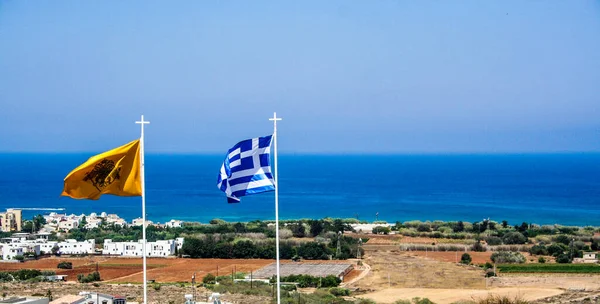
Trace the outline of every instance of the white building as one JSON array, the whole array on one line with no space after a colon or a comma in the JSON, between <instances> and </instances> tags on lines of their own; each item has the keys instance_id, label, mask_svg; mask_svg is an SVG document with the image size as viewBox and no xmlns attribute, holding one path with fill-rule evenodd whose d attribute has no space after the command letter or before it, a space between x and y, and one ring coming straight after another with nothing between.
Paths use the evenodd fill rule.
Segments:
<instances>
[{"instance_id":1,"label":"white building","mask_svg":"<svg viewBox=\"0 0 600 304\"><path fill-rule=\"evenodd\" d=\"M67 231L71 229L79 227L84 216L86 220L86 224L82 227L89 229L98 228L104 219L108 225L115 224L123 227L127 225L126 221L115 214L108 214L104 211L99 215L93 212L88 215L83 214L77 215L72 214L70 215L54 213L54 212L44 216L49 227L55 230Z\"/></svg>"},{"instance_id":2,"label":"white building","mask_svg":"<svg viewBox=\"0 0 600 304\"><path fill-rule=\"evenodd\" d=\"M79 224L79 219L75 219L69 218L68 219L64 219L58 222L58 230L67 231L72 230L70 229L78 228Z\"/></svg>"},{"instance_id":3,"label":"white building","mask_svg":"<svg viewBox=\"0 0 600 304\"><path fill-rule=\"evenodd\" d=\"M99 218L89 218L89 220L86 216L86 222L87 222L84 227L84 228L88 229L99 228L101 224L102 220Z\"/></svg>"},{"instance_id":4,"label":"white building","mask_svg":"<svg viewBox=\"0 0 600 304\"><path fill-rule=\"evenodd\" d=\"M183 227L183 222L179 220L175 220L173 219L168 222L165 223L165 226L171 228L179 228Z\"/></svg>"},{"instance_id":5,"label":"white building","mask_svg":"<svg viewBox=\"0 0 600 304\"><path fill-rule=\"evenodd\" d=\"M143 219L141 218L135 218L137 219L133 219L132 222L131 226L141 226L143 222ZM153 225L154 223L152 221L146 220L146 228L149 225Z\"/></svg>"},{"instance_id":6,"label":"white building","mask_svg":"<svg viewBox=\"0 0 600 304\"><path fill-rule=\"evenodd\" d=\"M124 242L113 242L109 239L105 239L102 254L107 255L125 256L134 257L143 257L143 240ZM180 249L183 242L183 238L179 238L176 240L161 240L154 242L146 242L146 257L167 257L175 254L176 248Z\"/></svg>"},{"instance_id":7,"label":"white building","mask_svg":"<svg viewBox=\"0 0 600 304\"><path fill-rule=\"evenodd\" d=\"M95 254L95 240L93 239L88 240L80 242L73 239L68 239L62 242L51 241L39 243L40 247L40 251L46 254L52 253L52 249L56 246L58 249L57 253L69 255L74 254Z\"/></svg>"},{"instance_id":8,"label":"white building","mask_svg":"<svg viewBox=\"0 0 600 304\"><path fill-rule=\"evenodd\" d=\"M2 259L5 260L13 260L15 256L23 256L24 252L23 248L19 247L11 246L8 244L6 244L2 246Z\"/></svg>"},{"instance_id":9,"label":"white building","mask_svg":"<svg viewBox=\"0 0 600 304\"><path fill-rule=\"evenodd\" d=\"M599 262L598 258L598 254L595 252L585 252L582 258L575 258L573 259L573 263L597 263Z\"/></svg>"},{"instance_id":10,"label":"white building","mask_svg":"<svg viewBox=\"0 0 600 304\"><path fill-rule=\"evenodd\" d=\"M71 295L65 296L51 302L51 304L126 304L126 298L121 296L116 296L105 294L100 293L84 292L80 292L78 296Z\"/></svg>"}]
</instances>

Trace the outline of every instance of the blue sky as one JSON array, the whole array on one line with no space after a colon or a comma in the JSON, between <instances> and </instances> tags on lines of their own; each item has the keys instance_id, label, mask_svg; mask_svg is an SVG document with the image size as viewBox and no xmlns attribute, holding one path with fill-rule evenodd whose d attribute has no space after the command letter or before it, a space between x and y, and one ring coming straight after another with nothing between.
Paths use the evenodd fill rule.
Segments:
<instances>
[{"instance_id":1,"label":"blue sky","mask_svg":"<svg viewBox=\"0 0 600 304\"><path fill-rule=\"evenodd\" d=\"M97 151L120 145L140 135L134 122L142 113L151 121L146 138L148 152L185 152L222 153L240 139L268 134L273 129L268 119L274 110L285 119L279 124L280 151L288 153L407 153L600 151L600 1L352 1L0 1L0 151L56 152L65 151Z\"/></svg>"}]
</instances>

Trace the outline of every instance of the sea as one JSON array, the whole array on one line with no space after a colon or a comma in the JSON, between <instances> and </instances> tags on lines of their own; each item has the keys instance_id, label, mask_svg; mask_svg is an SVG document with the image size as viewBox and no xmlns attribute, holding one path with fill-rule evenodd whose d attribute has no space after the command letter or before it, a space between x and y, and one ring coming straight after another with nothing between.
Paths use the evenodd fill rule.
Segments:
<instances>
[{"instance_id":1,"label":"sea","mask_svg":"<svg viewBox=\"0 0 600 304\"><path fill-rule=\"evenodd\" d=\"M591 225L600 226L600 153L571 153L565 154L365 155L318 155L284 154L279 157L279 219L356 218L363 221L457 221L506 220L511 224L530 223L586 226ZM224 155L146 154L146 211L149 220L163 223L172 219L205 223L215 218L232 221L275 220L274 191L241 198L241 203L228 204L224 195L216 186L217 177ZM64 208L66 214L114 213L129 221L142 216L141 198L104 195L98 200L77 200L60 196L64 178L70 171L88 159L92 154L0 154L0 208ZM52 210L25 210L24 218L47 213Z\"/></svg>"}]
</instances>

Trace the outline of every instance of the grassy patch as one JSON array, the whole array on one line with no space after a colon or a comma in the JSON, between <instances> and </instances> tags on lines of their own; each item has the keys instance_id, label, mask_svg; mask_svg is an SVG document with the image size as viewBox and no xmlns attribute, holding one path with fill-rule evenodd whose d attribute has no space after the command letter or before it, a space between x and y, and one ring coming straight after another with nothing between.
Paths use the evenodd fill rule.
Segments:
<instances>
[{"instance_id":1,"label":"grassy patch","mask_svg":"<svg viewBox=\"0 0 600 304\"><path fill-rule=\"evenodd\" d=\"M502 264L497 266L497 269L502 273L600 273L600 265L592 264Z\"/></svg>"}]
</instances>

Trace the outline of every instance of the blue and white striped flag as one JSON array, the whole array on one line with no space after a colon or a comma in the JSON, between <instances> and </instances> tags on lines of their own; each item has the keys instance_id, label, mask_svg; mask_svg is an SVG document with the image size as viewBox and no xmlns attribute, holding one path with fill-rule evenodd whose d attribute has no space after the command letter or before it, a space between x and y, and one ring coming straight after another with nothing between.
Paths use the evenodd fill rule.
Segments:
<instances>
[{"instance_id":1,"label":"blue and white striped flag","mask_svg":"<svg viewBox=\"0 0 600 304\"><path fill-rule=\"evenodd\" d=\"M239 197L264 192L275 190L270 164L270 150L272 135L263 137L255 138L242 141L238 143L229 150L220 171L217 183L218 188L226 194L229 203L235 203L240 202Z\"/></svg>"}]
</instances>

